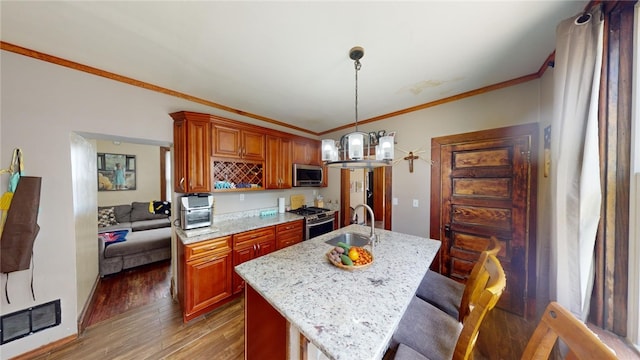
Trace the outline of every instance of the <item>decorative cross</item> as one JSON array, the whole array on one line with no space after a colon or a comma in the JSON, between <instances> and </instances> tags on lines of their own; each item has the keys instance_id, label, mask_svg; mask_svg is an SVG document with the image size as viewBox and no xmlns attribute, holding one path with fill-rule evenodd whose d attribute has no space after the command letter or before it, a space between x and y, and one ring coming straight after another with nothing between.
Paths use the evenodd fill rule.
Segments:
<instances>
[{"instance_id":1,"label":"decorative cross","mask_svg":"<svg viewBox=\"0 0 640 360\"><path fill-rule=\"evenodd\" d=\"M412 151L410 152L409 152L408 156L404 157L404 160L408 160L409 162L409 172L412 173L413 173L413 161L419 159L419 156L414 155L413 151Z\"/></svg>"}]
</instances>

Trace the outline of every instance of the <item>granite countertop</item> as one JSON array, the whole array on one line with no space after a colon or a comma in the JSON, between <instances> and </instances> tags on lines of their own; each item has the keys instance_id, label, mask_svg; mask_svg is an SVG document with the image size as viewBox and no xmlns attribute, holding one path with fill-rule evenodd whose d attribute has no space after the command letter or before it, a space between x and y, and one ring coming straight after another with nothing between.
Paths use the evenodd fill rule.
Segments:
<instances>
[{"instance_id":1,"label":"granite countertop","mask_svg":"<svg viewBox=\"0 0 640 360\"><path fill-rule=\"evenodd\" d=\"M374 262L370 267L350 271L341 269L328 262L326 254L333 247L324 242L341 233L354 232L368 235L371 228L359 225L352 225L235 266L237 273L308 339L330 359L381 359L400 320L439 248L440 241L378 229L380 240L374 251Z\"/></svg>"},{"instance_id":2,"label":"granite countertop","mask_svg":"<svg viewBox=\"0 0 640 360\"><path fill-rule=\"evenodd\" d=\"M187 245L214 238L243 232L256 229L293 221L305 218L303 216L285 212L270 216L256 216L235 218L222 221L214 221L213 226L188 230L184 230L180 227L176 227L176 232L183 244Z\"/></svg>"}]
</instances>

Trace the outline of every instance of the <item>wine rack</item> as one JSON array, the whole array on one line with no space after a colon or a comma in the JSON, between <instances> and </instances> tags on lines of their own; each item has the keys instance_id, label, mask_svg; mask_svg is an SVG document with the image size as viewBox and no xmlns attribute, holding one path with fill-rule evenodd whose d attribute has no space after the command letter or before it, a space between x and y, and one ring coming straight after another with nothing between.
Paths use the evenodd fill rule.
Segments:
<instances>
[{"instance_id":1,"label":"wine rack","mask_svg":"<svg viewBox=\"0 0 640 360\"><path fill-rule=\"evenodd\" d=\"M263 162L249 162L223 161L213 160L213 169L214 191L253 190L263 190L264 166Z\"/></svg>"}]
</instances>

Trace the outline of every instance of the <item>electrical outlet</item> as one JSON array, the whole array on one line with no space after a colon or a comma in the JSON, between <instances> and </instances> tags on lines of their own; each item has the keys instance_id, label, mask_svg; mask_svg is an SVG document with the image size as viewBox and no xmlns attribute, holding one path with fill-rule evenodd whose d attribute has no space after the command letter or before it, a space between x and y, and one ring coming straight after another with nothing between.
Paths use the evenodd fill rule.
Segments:
<instances>
[{"instance_id":1,"label":"electrical outlet","mask_svg":"<svg viewBox=\"0 0 640 360\"><path fill-rule=\"evenodd\" d=\"M313 190L313 194L314 196L317 195L317 190Z\"/></svg>"},{"instance_id":2,"label":"electrical outlet","mask_svg":"<svg viewBox=\"0 0 640 360\"><path fill-rule=\"evenodd\" d=\"M397 197L393 197L392 200L392 204L394 205L398 205L398 199Z\"/></svg>"},{"instance_id":3,"label":"electrical outlet","mask_svg":"<svg viewBox=\"0 0 640 360\"><path fill-rule=\"evenodd\" d=\"M413 207L417 207L415 208L419 207L419 203L418 199L413 199Z\"/></svg>"},{"instance_id":4,"label":"electrical outlet","mask_svg":"<svg viewBox=\"0 0 640 360\"><path fill-rule=\"evenodd\" d=\"M244 194L240 194L239 197L239 201L243 201L245 200L245 196Z\"/></svg>"}]
</instances>

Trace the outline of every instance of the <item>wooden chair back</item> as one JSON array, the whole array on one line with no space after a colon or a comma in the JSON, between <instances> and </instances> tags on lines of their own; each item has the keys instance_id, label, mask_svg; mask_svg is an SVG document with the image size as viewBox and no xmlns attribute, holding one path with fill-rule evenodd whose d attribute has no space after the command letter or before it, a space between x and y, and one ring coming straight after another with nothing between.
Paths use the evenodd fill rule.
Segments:
<instances>
[{"instance_id":1,"label":"wooden chair back","mask_svg":"<svg viewBox=\"0 0 640 360\"><path fill-rule=\"evenodd\" d=\"M464 320L471 311L470 304L477 300L485 286L488 280L487 273L482 271L490 254L496 257L501 249L501 246L496 237L492 236L490 239L490 243L487 249L481 253L468 278L466 284L461 300L458 313L460 322L464 322Z\"/></svg>"},{"instance_id":2,"label":"wooden chair back","mask_svg":"<svg viewBox=\"0 0 640 360\"><path fill-rule=\"evenodd\" d=\"M476 299L472 299L471 310L463 323L463 327L456 344L453 360L464 360L472 358L472 354L482 322L486 316L496 305L506 286L506 276L502 266L496 256L492 254L485 253L486 259L482 267L478 272L479 277L486 280L480 294Z\"/></svg>"},{"instance_id":3,"label":"wooden chair back","mask_svg":"<svg viewBox=\"0 0 640 360\"><path fill-rule=\"evenodd\" d=\"M617 359L615 352L608 347L582 322L557 302L551 302L547 307L540 321L528 343L520 360L543 359L548 359L557 340L559 338L566 344L569 349L569 353L566 358L571 358L583 360L612 360Z\"/></svg>"}]
</instances>

